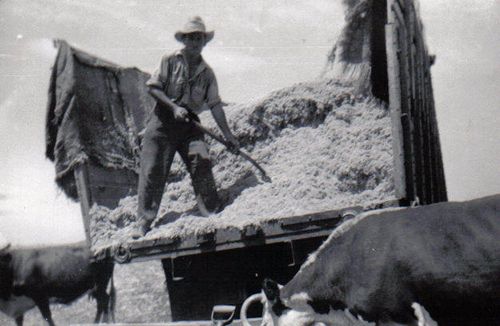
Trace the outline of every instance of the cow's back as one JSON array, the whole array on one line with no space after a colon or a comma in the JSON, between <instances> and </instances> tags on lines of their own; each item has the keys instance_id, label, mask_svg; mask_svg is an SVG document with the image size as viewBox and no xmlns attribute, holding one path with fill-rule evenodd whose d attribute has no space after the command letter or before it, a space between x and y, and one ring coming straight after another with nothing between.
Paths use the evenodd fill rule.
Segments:
<instances>
[{"instance_id":1,"label":"cow's back","mask_svg":"<svg viewBox=\"0 0 500 326\"><path fill-rule=\"evenodd\" d=\"M12 261L12 266L14 270L14 278L13 282L14 288L21 292L28 291L27 295L38 292L50 297L55 298L62 302L68 302L73 300L78 297L89 289L93 287L94 279L93 271L94 265L90 263L90 253L88 249L85 245L73 245L71 246L60 246L46 247L38 249L21 249L13 250Z\"/></svg>"},{"instance_id":2,"label":"cow's back","mask_svg":"<svg viewBox=\"0 0 500 326\"><path fill-rule=\"evenodd\" d=\"M434 204L427 207L406 210L406 214L399 217L395 216L392 223L398 228L395 236L388 239L393 239L395 245L391 248L396 254L395 259L405 262L414 277L425 278L430 274L437 279L441 279L441 284L446 280L455 288L465 286L461 281L471 283L466 287L475 293L487 291L491 288L482 282L486 281L491 285L488 275L499 275L500 271L500 196L493 196L467 202Z\"/></svg>"},{"instance_id":3,"label":"cow's back","mask_svg":"<svg viewBox=\"0 0 500 326\"><path fill-rule=\"evenodd\" d=\"M482 272L498 272L500 267L500 241L498 241L500 233L500 196L492 196L473 201L442 203L390 212L371 216L362 221L346 234L347 240L343 240L356 247L351 249L351 253L356 253L366 264L375 263L379 261L389 261L397 265L390 268L399 267L403 269L408 269L415 275L431 274L437 277L453 278L453 271L472 270L479 267ZM387 264L380 264L384 269Z\"/></svg>"}]
</instances>

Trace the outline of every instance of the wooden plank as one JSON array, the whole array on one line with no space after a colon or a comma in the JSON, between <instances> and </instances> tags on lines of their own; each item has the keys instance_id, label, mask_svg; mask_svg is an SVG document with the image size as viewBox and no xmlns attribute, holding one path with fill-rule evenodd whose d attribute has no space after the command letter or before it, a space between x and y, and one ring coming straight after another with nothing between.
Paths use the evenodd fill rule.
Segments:
<instances>
[{"instance_id":1,"label":"wooden plank","mask_svg":"<svg viewBox=\"0 0 500 326\"><path fill-rule=\"evenodd\" d=\"M407 5L406 0L396 0L397 5L400 7L402 12L403 12L407 9L405 9Z\"/></svg>"},{"instance_id":2,"label":"wooden plank","mask_svg":"<svg viewBox=\"0 0 500 326\"><path fill-rule=\"evenodd\" d=\"M426 103L428 107L429 113L429 125L430 133L429 137L430 147L431 162L432 168L432 184L433 198L433 202L440 202L440 196L439 194L441 186L439 184L439 171L440 167L438 166L437 153L435 140L434 135L437 131L433 123L434 113L432 109L432 92L430 82L430 75L426 81L426 91L428 95L429 93Z\"/></svg>"},{"instance_id":3,"label":"wooden plank","mask_svg":"<svg viewBox=\"0 0 500 326\"><path fill-rule=\"evenodd\" d=\"M425 164L424 139L423 111L421 104L421 91L420 76L421 68L419 62L419 58L421 50L418 42L421 31L418 28L417 20L418 21L413 3L409 4L408 16L411 34L410 36L411 50L412 78L412 103L415 113L415 132L416 164L417 192L420 203L424 204L427 203L427 196L425 190L425 181L426 177Z\"/></svg>"},{"instance_id":4,"label":"wooden plank","mask_svg":"<svg viewBox=\"0 0 500 326\"><path fill-rule=\"evenodd\" d=\"M387 13L387 20L386 24L388 25L392 25L396 23L396 19L394 11L392 9L396 0L387 0L386 5L388 6L386 7Z\"/></svg>"},{"instance_id":5,"label":"wooden plank","mask_svg":"<svg viewBox=\"0 0 500 326\"><path fill-rule=\"evenodd\" d=\"M407 35L407 39L414 47L410 56L411 71L412 79L412 107L410 108L411 116L414 126L413 142L416 158L415 156L416 179L417 191L422 203L429 203L437 201L437 197L434 193L438 192L437 183L441 184L441 187L445 186L442 182L438 182L437 173L439 168L442 175L442 166L438 168L438 165L435 148L439 143L439 137L435 137L438 131L435 123L435 115L432 90L427 84L430 79L430 71L429 59L423 37L422 23L418 16L415 5L411 2L407 2L405 8L401 8L406 20L405 25L408 29L410 35Z\"/></svg>"},{"instance_id":6,"label":"wooden plank","mask_svg":"<svg viewBox=\"0 0 500 326\"><path fill-rule=\"evenodd\" d=\"M419 86L421 93L416 95L420 98L419 108L421 109L422 140L422 144L424 148L422 160L424 177L422 180L423 190L423 194L428 197L424 202L428 203L440 201L446 197L446 187L444 177L444 172L442 162L442 157L440 151L440 144L432 88L432 83L430 73L430 62L423 36L423 27L413 2L410 8L413 14L414 38L414 42L417 48L417 58L420 63L419 72L421 80Z\"/></svg>"},{"instance_id":7,"label":"wooden plank","mask_svg":"<svg viewBox=\"0 0 500 326\"><path fill-rule=\"evenodd\" d=\"M90 236L90 217L89 212L92 205L92 199L90 188L89 186L88 169L86 164L80 164L74 171L74 175L77 188L78 196L79 197L85 234L87 243L91 245Z\"/></svg>"},{"instance_id":8,"label":"wooden plank","mask_svg":"<svg viewBox=\"0 0 500 326\"><path fill-rule=\"evenodd\" d=\"M88 170L88 178L90 186L90 190L92 195L92 202L113 209L116 207L121 199L127 196L135 195L137 191L137 185L138 177L134 172L127 169L114 169L101 167L95 164L89 163L87 168Z\"/></svg>"},{"instance_id":9,"label":"wooden plank","mask_svg":"<svg viewBox=\"0 0 500 326\"><path fill-rule=\"evenodd\" d=\"M388 71L389 91L389 104L392 128L392 140L394 171L394 181L396 198L403 198L407 197L406 188L406 176L404 164L403 131L401 121L401 93L400 70L397 53L400 51L396 39L397 36L394 24L386 24L386 47Z\"/></svg>"},{"instance_id":10,"label":"wooden plank","mask_svg":"<svg viewBox=\"0 0 500 326\"><path fill-rule=\"evenodd\" d=\"M432 130L432 143L435 161L435 164L433 164L433 168L435 172L435 176L436 202L443 201L447 201L446 184L442 159L441 146L440 148L439 130L437 122L435 106L433 98L433 93L432 80L429 74L428 83L429 103L430 119L430 123Z\"/></svg>"},{"instance_id":11,"label":"wooden plank","mask_svg":"<svg viewBox=\"0 0 500 326\"><path fill-rule=\"evenodd\" d=\"M426 155L425 167L426 175L426 191L428 203L434 203L433 178L432 152L431 151L431 139L430 135L431 133L429 123L429 117L426 111L424 123L425 129L425 140L424 147ZM425 106L425 101L424 104Z\"/></svg>"},{"instance_id":12,"label":"wooden plank","mask_svg":"<svg viewBox=\"0 0 500 326\"><path fill-rule=\"evenodd\" d=\"M355 216L361 212L379 208L395 207L399 206L399 200L391 200L375 206L362 208L358 206L351 207L340 210L330 211L329 219L324 212L294 217L295 221L293 225L285 225L279 220L272 220L261 226L259 232L254 236L247 237L245 232L235 227L216 230L208 240L192 235L179 239L138 240L126 242L117 247L107 248L95 253L96 255L114 258L119 263L144 261L156 259L173 258L203 253L230 250L253 246L257 246L297 240L328 236L335 227L343 221L346 216Z\"/></svg>"},{"instance_id":13,"label":"wooden plank","mask_svg":"<svg viewBox=\"0 0 500 326\"><path fill-rule=\"evenodd\" d=\"M446 184L444 172L444 168L442 158L442 153L439 139L438 126L435 114L433 116L433 123L435 131L434 136L434 142L436 145L436 153L437 151L436 157L438 162L437 166L439 174L438 180L439 190L439 201L447 201ZM432 104L433 112L435 112L434 107L434 103Z\"/></svg>"},{"instance_id":14,"label":"wooden plank","mask_svg":"<svg viewBox=\"0 0 500 326\"><path fill-rule=\"evenodd\" d=\"M337 225L330 228L327 228L312 230L305 232L284 233L276 236L270 236L266 235L259 241L256 240L243 242L241 241L235 241L223 243L216 243L207 249L196 245L192 245L193 241L190 241L192 246L186 246L169 248L158 246L153 246L148 248L144 248L130 252L128 260L117 260L118 263L131 263L170 258L175 258L200 254L208 252L216 252L239 249L249 247L260 245L269 245L278 243L308 239L312 239L318 237L325 237L329 235Z\"/></svg>"},{"instance_id":15,"label":"wooden plank","mask_svg":"<svg viewBox=\"0 0 500 326\"><path fill-rule=\"evenodd\" d=\"M429 164L430 155L429 150L430 141L429 140L428 115L425 104L425 85L424 80L425 68L423 60L423 56L425 52L420 38L421 34L419 33L416 41L418 50L417 54L418 72L418 79L419 99L418 103L422 121L422 141L423 147L422 151L423 155L423 166L424 176L423 180L424 198L423 197L424 203L432 203L432 195L430 190L431 168Z\"/></svg>"},{"instance_id":16,"label":"wooden plank","mask_svg":"<svg viewBox=\"0 0 500 326\"><path fill-rule=\"evenodd\" d=\"M99 205L104 206L110 209L113 209L117 207L121 199L128 196L132 196L136 194L136 187L101 185L97 185L95 186L91 186L90 189L93 195L93 201Z\"/></svg>"},{"instance_id":17,"label":"wooden plank","mask_svg":"<svg viewBox=\"0 0 500 326\"><path fill-rule=\"evenodd\" d=\"M399 82L396 86L394 81L389 81L393 93L399 87L400 97L401 125L403 136L402 147L404 158L406 185L405 189L407 198L413 199L417 193L423 203L430 203L443 200L446 196L446 189L435 110L430 73L430 66L428 54L423 35L423 27L414 2L403 0L387 0L387 21L393 32L392 36L386 31L386 43L391 36L395 39L397 59L399 66ZM388 62L391 54L387 49ZM393 152L398 155L397 151Z\"/></svg>"},{"instance_id":18,"label":"wooden plank","mask_svg":"<svg viewBox=\"0 0 500 326\"><path fill-rule=\"evenodd\" d=\"M406 184L406 199L410 201L414 200L416 191L415 182L416 178L415 173L415 160L413 140L414 129L413 120L413 114L411 106L411 90L408 41L408 34L406 30L406 25L403 20L403 23L398 23L397 34L398 37L397 41L399 46L398 59L400 69L401 95L401 121L403 132L404 148Z\"/></svg>"},{"instance_id":19,"label":"wooden plank","mask_svg":"<svg viewBox=\"0 0 500 326\"><path fill-rule=\"evenodd\" d=\"M429 125L430 133L429 137L430 145L430 151L432 168L433 190L433 202L439 201L439 171L438 173L439 168L437 158L437 153L436 148L437 144L435 142L434 134L437 132L435 128L433 116L432 104L431 99L432 101L432 93L430 85L430 76L426 81L426 91L428 95L428 98L426 102L429 112Z\"/></svg>"},{"instance_id":20,"label":"wooden plank","mask_svg":"<svg viewBox=\"0 0 500 326\"><path fill-rule=\"evenodd\" d=\"M418 107L417 75L416 57L417 53L415 45L410 41L410 72L411 94L411 106L413 114L412 117L412 121L414 126L413 133L413 142L415 166L415 174L416 194L420 203L424 198L422 183L424 175L424 172L422 168L422 160L423 156L422 149L422 136L421 113ZM413 40L413 30L410 35L410 40Z\"/></svg>"},{"instance_id":21,"label":"wooden plank","mask_svg":"<svg viewBox=\"0 0 500 326\"><path fill-rule=\"evenodd\" d=\"M424 138L424 151L425 191L427 203L434 203L433 189L433 176L432 172L433 168L431 158L432 158L432 154L430 150L431 146L431 139L430 135L431 133L429 123L429 112L427 103L428 97L426 89L426 79L429 74L429 67L426 63L427 52L425 46L422 35L420 20L418 20L418 27L420 31L418 40L419 54L419 77L420 85L419 83L420 95L420 104L424 119L423 124L424 128L423 132Z\"/></svg>"},{"instance_id":22,"label":"wooden plank","mask_svg":"<svg viewBox=\"0 0 500 326\"><path fill-rule=\"evenodd\" d=\"M401 26L405 26L405 19L401 8L399 4L395 2L392 3L391 8L392 15L398 22L400 27Z\"/></svg>"},{"instance_id":23,"label":"wooden plank","mask_svg":"<svg viewBox=\"0 0 500 326\"><path fill-rule=\"evenodd\" d=\"M125 185L136 185L138 177L136 173L130 170L126 169L119 169L105 168L92 163L88 163L89 167L89 181L93 184Z\"/></svg>"}]
</instances>

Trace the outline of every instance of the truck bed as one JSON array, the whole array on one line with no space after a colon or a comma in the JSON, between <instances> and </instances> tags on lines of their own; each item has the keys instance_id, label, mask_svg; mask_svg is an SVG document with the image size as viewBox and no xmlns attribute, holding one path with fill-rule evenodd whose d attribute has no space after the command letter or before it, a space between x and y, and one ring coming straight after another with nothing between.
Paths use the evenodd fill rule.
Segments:
<instances>
[{"instance_id":1,"label":"truck bed","mask_svg":"<svg viewBox=\"0 0 500 326\"><path fill-rule=\"evenodd\" d=\"M164 258L172 258L191 255L211 251L218 251L283 242L289 243L302 239L325 237L341 222L362 212L368 210L393 206L397 206L398 202L394 200L365 207L355 206L337 210L332 210L283 218L272 219L255 223L250 223L246 225L206 228L201 232L187 233L183 235L163 237L161 231L152 231L150 235L138 240L127 239L107 247L101 247L95 253L97 258L112 257L121 263Z\"/></svg>"},{"instance_id":2,"label":"truck bed","mask_svg":"<svg viewBox=\"0 0 500 326\"><path fill-rule=\"evenodd\" d=\"M187 255L205 250L223 250L256 243L278 242L287 239L304 237L312 231L324 236L336 225L342 210L357 206L369 208L397 199L393 178L393 163L391 135L391 120L386 105L369 96L353 96L349 87L323 80L316 82L299 84L276 92L256 103L226 106L227 116L245 151L261 164L273 181L267 183L249 163L230 153L222 145L208 138L218 192L226 204L223 211L208 218L203 217L198 212L189 174L180 159L175 159L153 230L139 241L131 241L130 232L137 224L136 173L127 169L107 168L90 161L78 167L75 174L81 197L89 199L81 201L93 250L98 257L114 255L124 260L136 260L141 255L146 259ZM327 228L315 227L290 230L289 224L307 225L309 220L323 221ZM217 132L217 128L209 113L205 112L200 115L204 125Z\"/></svg>"}]
</instances>

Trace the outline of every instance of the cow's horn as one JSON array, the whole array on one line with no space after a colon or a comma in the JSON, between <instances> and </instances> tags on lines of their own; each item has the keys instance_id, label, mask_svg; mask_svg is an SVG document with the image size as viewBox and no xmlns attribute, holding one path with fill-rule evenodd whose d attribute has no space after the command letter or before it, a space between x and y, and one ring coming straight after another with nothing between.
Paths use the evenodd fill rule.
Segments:
<instances>
[{"instance_id":1,"label":"cow's horn","mask_svg":"<svg viewBox=\"0 0 500 326\"><path fill-rule=\"evenodd\" d=\"M264 298L263 294L261 293L256 293L247 298L243 303L240 312L240 318L243 326L250 326L252 325L248 322L247 315L247 311L249 306L253 303L257 301L261 302Z\"/></svg>"}]
</instances>

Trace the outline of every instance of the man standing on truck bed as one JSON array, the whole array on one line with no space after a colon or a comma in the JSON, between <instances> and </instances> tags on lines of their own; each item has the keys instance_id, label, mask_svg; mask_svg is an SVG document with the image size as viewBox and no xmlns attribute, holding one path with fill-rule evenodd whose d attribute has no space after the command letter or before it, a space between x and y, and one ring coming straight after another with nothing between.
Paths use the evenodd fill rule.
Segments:
<instances>
[{"instance_id":1,"label":"man standing on truck bed","mask_svg":"<svg viewBox=\"0 0 500 326\"><path fill-rule=\"evenodd\" d=\"M184 44L183 49L162 57L160 66L147 82L150 94L158 101L146 127L142 147L138 191L138 210L139 226L131 237L139 238L148 232L157 214L172 161L177 151L186 165L191 177L200 212L206 216L222 208L217 192L209 158L208 147L204 140L204 135L191 121L200 121L198 115L205 104L209 107L216 122L234 151L239 150L239 142L229 129L218 92L217 82L213 70L206 64L201 55L202 49L215 36L213 31L207 32L203 20L198 16L190 19L182 30L175 32L175 38Z\"/></svg>"}]
</instances>

